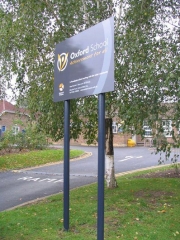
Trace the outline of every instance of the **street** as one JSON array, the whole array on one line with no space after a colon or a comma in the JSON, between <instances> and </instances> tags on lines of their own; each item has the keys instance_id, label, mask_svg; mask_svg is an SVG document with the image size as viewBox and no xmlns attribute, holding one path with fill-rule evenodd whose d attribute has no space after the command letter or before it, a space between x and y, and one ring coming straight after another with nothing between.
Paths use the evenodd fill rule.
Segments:
<instances>
[{"instance_id":1,"label":"street","mask_svg":"<svg viewBox=\"0 0 180 240\"><path fill-rule=\"evenodd\" d=\"M15 171L0 172L0 211L2 211L24 203L44 197L54 194L59 193L63 191L63 163L57 163L55 164L47 165L39 167L28 169L23 169ZM157 166L158 164L159 155L152 154L152 150L145 147L133 147L131 148L126 147L122 148L114 148L115 174L149 167ZM80 159L71 161L70 166L70 189L78 187L92 183L97 181L98 152L98 148L90 146L71 146L71 149L80 149L84 151L90 153L88 157ZM169 164L170 160L166 163Z\"/></svg>"}]
</instances>

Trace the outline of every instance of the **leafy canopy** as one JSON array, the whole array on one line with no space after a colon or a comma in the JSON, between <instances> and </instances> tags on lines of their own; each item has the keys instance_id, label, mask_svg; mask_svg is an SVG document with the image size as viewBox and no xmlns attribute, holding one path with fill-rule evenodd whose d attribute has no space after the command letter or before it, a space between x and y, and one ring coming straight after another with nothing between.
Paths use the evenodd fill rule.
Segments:
<instances>
[{"instance_id":1,"label":"leafy canopy","mask_svg":"<svg viewBox=\"0 0 180 240\"><path fill-rule=\"evenodd\" d=\"M124 124L124 130L143 135L143 121L147 121L150 128L155 129L154 134L159 136L162 132L162 119L173 119L173 126L179 127L180 113L180 104L179 99L180 95L179 52L179 10L179 0L104 0L100 1L96 0L48 0L32 1L22 0L2 0L0 10L1 27L0 32L1 37L0 50L0 65L3 76L6 81L10 81L12 77L16 79L16 90L22 96L18 99L24 99L33 117L38 121L39 127L44 129L55 141L63 137L63 102L55 103L51 100L53 93L54 49L56 44L113 15L115 19L115 91L106 94L106 113L108 117L118 116ZM90 143L96 138L97 124L97 95L71 101L71 137L77 138L79 133L84 132L84 136ZM179 145L179 135L172 132L175 144Z\"/></svg>"}]
</instances>

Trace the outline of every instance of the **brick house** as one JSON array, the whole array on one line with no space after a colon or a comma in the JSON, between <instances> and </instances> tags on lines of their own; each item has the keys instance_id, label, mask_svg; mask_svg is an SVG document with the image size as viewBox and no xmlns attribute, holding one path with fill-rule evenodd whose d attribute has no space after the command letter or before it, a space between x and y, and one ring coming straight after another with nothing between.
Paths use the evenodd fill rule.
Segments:
<instances>
[{"instance_id":1,"label":"brick house","mask_svg":"<svg viewBox=\"0 0 180 240\"><path fill-rule=\"evenodd\" d=\"M8 130L13 129L14 133L25 130L24 129L24 127L30 118L24 108L18 108L14 105L10 103L5 100L0 100L0 136L2 136L5 131ZM144 121L144 127L143 127L145 132L144 139L139 135L136 135L132 136L131 134L123 133L121 128L121 124L119 124L119 120L118 118L114 118L113 120L112 129L114 137L113 142L114 142L114 146L127 146L128 139L133 139L136 143L136 145L149 146L151 146L152 142L152 129L150 129L148 125ZM172 130L172 120L169 120L165 119L163 120L162 121L162 125L164 129L164 132L165 136L168 140L170 143L172 140L171 132ZM72 139L71 138L70 144L75 145L79 145L77 144L83 145L87 143L81 134L80 136L76 141ZM24 126L22 126L18 123L14 124L14 121L18 122L17 121L17 120L21 120L23 122ZM63 146L63 139L58 141L58 144L62 144ZM175 130L180 134L180 128Z\"/></svg>"},{"instance_id":2,"label":"brick house","mask_svg":"<svg viewBox=\"0 0 180 240\"><path fill-rule=\"evenodd\" d=\"M119 121L119 119L115 117L113 120L112 126L113 138L113 143L115 147L123 147L127 146L128 139L132 138L132 135L129 133L123 133L120 126ZM87 144L85 139L83 138L83 134L81 134L78 139L75 140L71 139L70 142L71 145L85 145ZM56 143L64 145L63 144L64 142L63 138ZM98 144L96 141L95 144Z\"/></svg>"},{"instance_id":3,"label":"brick house","mask_svg":"<svg viewBox=\"0 0 180 240\"><path fill-rule=\"evenodd\" d=\"M123 147L127 146L127 142L130 137L131 139L131 135L129 134L117 133L112 134L114 135L113 142L115 147L118 147L123 146ZM76 140L71 139L70 142L71 145L86 145L86 141L83 137L83 135L80 135L78 139ZM64 141L63 143L63 139L60 140L56 143L61 144L63 145Z\"/></svg>"},{"instance_id":4,"label":"brick house","mask_svg":"<svg viewBox=\"0 0 180 240\"><path fill-rule=\"evenodd\" d=\"M137 146L145 146L150 147L153 145L153 141L152 130L147 124L145 120L144 122L144 127L143 125L144 133L144 137L142 140L142 136L138 135L133 135L129 133L123 133L122 131L121 124L119 124L119 119L114 117L112 125L113 136L113 140L114 146L127 146L128 139L133 139L135 142ZM163 135L164 135L168 142L170 143L174 142L173 141L171 133L173 129L175 133L180 135L180 125L178 130L172 126L173 124L173 120L167 119L162 119L162 127L164 131ZM82 135L75 141L76 140L71 140L70 144L80 144L82 145L86 143ZM62 140L58 142L61 144L63 144L63 140Z\"/></svg>"},{"instance_id":5,"label":"brick house","mask_svg":"<svg viewBox=\"0 0 180 240\"><path fill-rule=\"evenodd\" d=\"M121 133L121 126L115 120L113 123L113 128L114 140L115 146L118 142L121 146L123 145L127 145L127 139L131 138L132 139L135 141L136 145L143 146L152 146L153 144L153 133L152 135L153 130L150 128L146 122L145 120L143 126L144 134L143 140L141 135L137 135L125 134ZM180 125L179 123L179 127L177 130L174 126L173 128L173 120L164 118L161 122L163 130L164 130L163 136L166 138L169 143L171 143L173 142L172 135L172 130L174 130L174 133L180 135Z\"/></svg>"},{"instance_id":6,"label":"brick house","mask_svg":"<svg viewBox=\"0 0 180 240\"><path fill-rule=\"evenodd\" d=\"M0 136L2 136L5 131L13 129L11 130L13 130L15 134L20 131L23 131L24 129L25 124L26 126L28 119L29 121L29 117L24 108L17 108L16 106L5 100L0 100ZM19 123L18 122L19 119L23 124L24 126L23 126Z\"/></svg>"}]
</instances>

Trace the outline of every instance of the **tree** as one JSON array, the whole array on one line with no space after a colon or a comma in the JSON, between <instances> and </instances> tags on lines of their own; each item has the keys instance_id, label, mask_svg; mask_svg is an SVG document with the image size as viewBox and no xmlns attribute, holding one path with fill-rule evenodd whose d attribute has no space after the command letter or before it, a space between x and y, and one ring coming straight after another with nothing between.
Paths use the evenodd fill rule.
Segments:
<instances>
[{"instance_id":1,"label":"tree","mask_svg":"<svg viewBox=\"0 0 180 240\"><path fill-rule=\"evenodd\" d=\"M179 121L179 108L180 104L179 99L180 86L179 71L179 34L178 27L174 23L178 18L178 12L179 1L137 1L131 0L127 8L125 16L121 24L118 36L116 39L119 50L117 49L116 54L118 54L116 67L118 67L117 78L122 80L118 82L121 89L120 99L121 105L118 112L124 121L126 130L143 135L143 124L144 120L148 120L148 124L154 131L154 137L158 138L163 133L162 123L162 119L172 119L174 124L178 129ZM167 141L165 145L157 146L157 151L161 150L166 151L168 143ZM174 146L179 146L179 135L173 136L174 140Z\"/></svg>"},{"instance_id":2,"label":"tree","mask_svg":"<svg viewBox=\"0 0 180 240\"><path fill-rule=\"evenodd\" d=\"M173 124L177 126L180 118L179 103L179 35L178 28L168 24L173 24L178 18L178 0L172 0L104 0L73 0L69 1L63 0L55 1L51 0L31 1L20 0L22 1L3 0L0 12L2 27L0 31L1 37L1 68L6 79L16 76L16 85L21 95L26 96L26 102L32 116L39 122L39 127L44 129L55 140L61 139L63 135L63 106L62 102L54 104L52 100L53 86L53 76L54 48L56 44L113 15L115 19L115 91L106 95L106 117L111 119L118 113L120 119L124 121L124 130L143 135L143 121L147 120L150 127L156 130L155 135L159 134L162 130L161 122L162 118L171 118L167 114L170 107ZM82 131L89 144L97 138L97 95L84 98L71 101L71 137L76 138ZM164 104L165 100L171 97L178 98L170 105ZM174 143L179 147L179 137L174 135Z\"/></svg>"},{"instance_id":3,"label":"tree","mask_svg":"<svg viewBox=\"0 0 180 240\"><path fill-rule=\"evenodd\" d=\"M5 90L3 81L1 78L0 87L0 100L4 99L5 95Z\"/></svg>"}]
</instances>

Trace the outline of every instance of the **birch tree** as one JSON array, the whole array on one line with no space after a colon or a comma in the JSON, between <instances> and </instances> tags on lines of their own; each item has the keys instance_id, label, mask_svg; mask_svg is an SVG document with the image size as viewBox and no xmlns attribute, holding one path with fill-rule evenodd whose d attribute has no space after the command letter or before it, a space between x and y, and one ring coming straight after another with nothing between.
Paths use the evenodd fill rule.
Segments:
<instances>
[{"instance_id":1,"label":"birch tree","mask_svg":"<svg viewBox=\"0 0 180 240\"><path fill-rule=\"evenodd\" d=\"M161 119L172 117L174 126L178 127L180 117L179 86L179 28L178 24L179 14L179 0L104 0L100 1L96 0L42 0L38 1L34 0L2 0L0 10L1 27L0 32L0 68L6 81L10 81L12 77L16 79L16 88L13 93L19 92L24 98L32 117L42 129L56 141L63 138L63 102L56 103L52 102L54 70L54 49L56 44L114 15L115 21L115 91L106 94L106 118L111 122L113 117L117 115L124 123L124 132L130 132L144 135L143 123L146 119L150 127L156 130L156 135L162 133ZM71 138L76 139L81 133L89 144L97 139L97 95L71 101ZM116 187L114 172L113 150L110 154L109 150L113 148L106 147L106 154L110 156L111 161L109 186ZM174 145L179 146L179 136L174 134ZM175 99L171 105L164 104L165 100L171 98ZM106 139L113 145L111 137ZM168 117L169 107L172 113Z\"/></svg>"}]
</instances>

